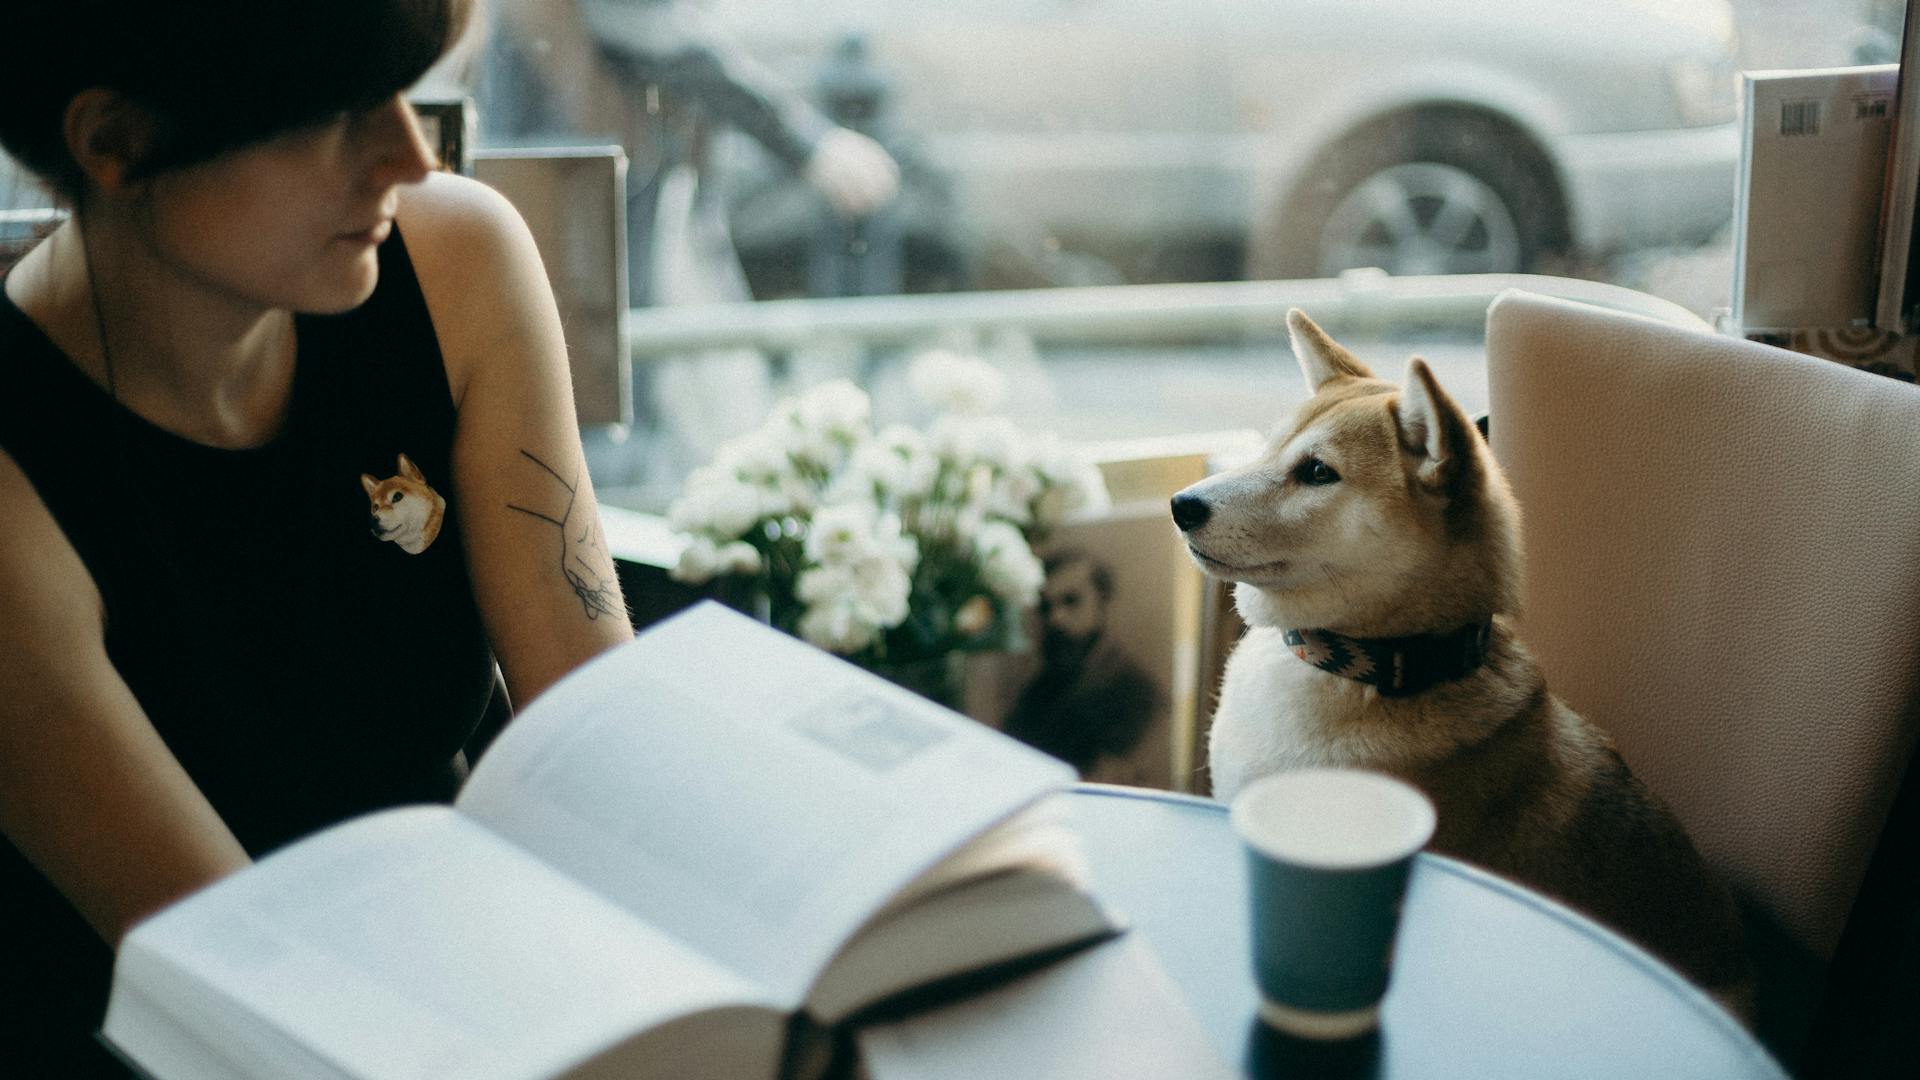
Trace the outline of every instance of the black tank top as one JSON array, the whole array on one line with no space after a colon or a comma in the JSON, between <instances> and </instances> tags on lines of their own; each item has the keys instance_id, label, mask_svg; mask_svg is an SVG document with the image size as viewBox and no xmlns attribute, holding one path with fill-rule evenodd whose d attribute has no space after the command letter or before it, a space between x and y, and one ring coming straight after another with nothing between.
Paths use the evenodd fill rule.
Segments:
<instances>
[{"instance_id":1,"label":"black tank top","mask_svg":"<svg viewBox=\"0 0 1920 1080\"><path fill-rule=\"evenodd\" d=\"M243 845L256 856L323 826L384 805L450 799L458 782L456 755L486 706L493 684L493 662L473 598L450 482L455 410L438 344L412 265L397 231L379 251L380 275L373 297L349 314L296 319L297 363L288 413L279 435L258 449L228 450L201 445L145 422L92 382L0 290L0 445L22 469L88 568L105 602L107 651L161 736ZM101 1019L112 956L102 941L12 845L0 838L0 1077L115 1075L91 1039ZM389 509L374 519L374 499Z\"/></svg>"}]
</instances>

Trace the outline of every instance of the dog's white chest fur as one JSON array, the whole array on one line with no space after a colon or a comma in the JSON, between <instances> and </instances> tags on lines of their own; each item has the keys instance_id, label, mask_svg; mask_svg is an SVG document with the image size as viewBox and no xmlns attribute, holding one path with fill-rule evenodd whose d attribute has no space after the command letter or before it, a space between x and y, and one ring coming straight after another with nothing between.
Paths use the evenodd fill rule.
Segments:
<instances>
[{"instance_id":1,"label":"dog's white chest fur","mask_svg":"<svg viewBox=\"0 0 1920 1080\"><path fill-rule=\"evenodd\" d=\"M1336 732L1358 730L1358 717L1376 696L1363 684L1331 675L1299 659L1285 642L1281 629L1254 626L1245 633L1228 660L1210 736L1209 765L1214 797L1227 802L1250 781L1270 773L1312 766L1357 765L1378 754L1377 748L1350 744Z\"/></svg>"}]
</instances>

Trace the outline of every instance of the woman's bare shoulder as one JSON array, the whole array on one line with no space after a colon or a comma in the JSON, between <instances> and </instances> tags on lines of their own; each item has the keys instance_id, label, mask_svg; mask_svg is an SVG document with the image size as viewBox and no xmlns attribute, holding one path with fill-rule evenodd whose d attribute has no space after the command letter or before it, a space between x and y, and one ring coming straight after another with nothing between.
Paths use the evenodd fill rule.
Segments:
<instances>
[{"instance_id":1,"label":"woman's bare shoulder","mask_svg":"<svg viewBox=\"0 0 1920 1080\"><path fill-rule=\"evenodd\" d=\"M511 347L531 337L557 336L559 330L543 265L527 225L505 197L473 179L438 172L420 184L404 189L398 220L442 348L456 400L462 400L464 387L476 364L494 362L522 351Z\"/></svg>"},{"instance_id":2,"label":"woman's bare shoulder","mask_svg":"<svg viewBox=\"0 0 1920 1080\"><path fill-rule=\"evenodd\" d=\"M531 237L520 214L503 195L475 179L437 171L420 183L401 189L398 220L415 266L462 275L480 275L494 268L489 259L514 255L522 244L531 246Z\"/></svg>"}]
</instances>

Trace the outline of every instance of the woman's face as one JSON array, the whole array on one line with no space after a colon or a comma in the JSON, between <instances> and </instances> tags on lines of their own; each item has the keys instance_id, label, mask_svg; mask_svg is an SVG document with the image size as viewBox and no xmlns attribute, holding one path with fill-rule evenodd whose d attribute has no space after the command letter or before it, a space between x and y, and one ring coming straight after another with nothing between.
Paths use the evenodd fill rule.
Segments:
<instances>
[{"instance_id":1,"label":"woman's face","mask_svg":"<svg viewBox=\"0 0 1920 1080\"><path fill-rule=\"evenodd\" d=\"M435 162L410 106L398 95L377 106L292 131L200 164L162 174L144 183L142 218L147 242L156 259L188 281L246 303L311 313L334 313L354 308L371 294L377 279L376 247L390 234L401 185L421 181Z\"/></svg>"}]
</instances>

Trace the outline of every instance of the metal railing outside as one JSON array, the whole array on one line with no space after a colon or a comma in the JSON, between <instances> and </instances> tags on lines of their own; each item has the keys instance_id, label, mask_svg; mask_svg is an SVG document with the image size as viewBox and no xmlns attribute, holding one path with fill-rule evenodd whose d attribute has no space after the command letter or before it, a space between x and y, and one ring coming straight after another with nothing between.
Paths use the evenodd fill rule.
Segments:
<instances>
[{"instance_id":1,"label":"metal railing outside","mask_svg":"<svg viewBox=\"0 0 1920 1080\"><path fill-rule=\"evenodd\" d=\"M702 350L745 347L773 351L791 350L824 340L856 341L871 345L905 345L950 331L1023 332L1039 344L1236 340L1253 334L1283 333L1286 310L1299 306L1335 332L1369 332L1401 327L1472 329L1483 325L1488 304L1504 290L1519 289L1634 313L1676 324L1710 331L1707 321L1678 304L1623 287L1575 279L1534 275L1393 277L1377 272L1353 272L1336 279L1113 286L877 297L778 300L633 310L628 318L629 352L635 362Z\"/></svg>"},{"instance_id":2,"label":"metal railing outside","mask_svg":"<svg viewBox=\"0 0 1920 1080\"><path fill-rule=\"evenodd\" d=\"M0 267L8 265L34 244L39 238L65 218L66 212L57 208L26 208L0 209Z\"/></svg>"}]
</instances>

